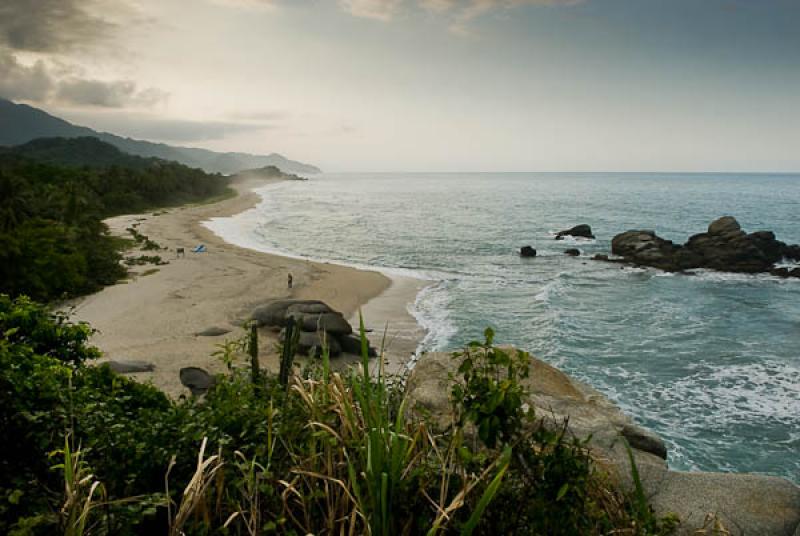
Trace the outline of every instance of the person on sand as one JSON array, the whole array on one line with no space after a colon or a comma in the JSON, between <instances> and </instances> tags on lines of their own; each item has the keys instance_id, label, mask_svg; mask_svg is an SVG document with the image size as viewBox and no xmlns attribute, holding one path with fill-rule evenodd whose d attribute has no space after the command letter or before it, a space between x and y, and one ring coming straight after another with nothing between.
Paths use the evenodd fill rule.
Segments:
<instances>
[{"instance_id":1,"label":"person on sand","mask_svg":"<svg viewBox=\"0 0 800 536\"><path fill-rule=\"evenodd\" d=\"M293 283L293 277L291 273L289 273L288 276L288 289L292 289Z\"/></svg>"}]
</instances>

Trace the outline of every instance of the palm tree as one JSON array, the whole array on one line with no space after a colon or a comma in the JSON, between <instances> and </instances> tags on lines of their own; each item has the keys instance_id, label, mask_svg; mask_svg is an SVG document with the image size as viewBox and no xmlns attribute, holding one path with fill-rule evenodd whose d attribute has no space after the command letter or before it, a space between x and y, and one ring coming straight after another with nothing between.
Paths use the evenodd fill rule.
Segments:
<instances>
[{"instance_id":1,"label":"palm tree","mask_svg":"<svg viewBox=\"0 0 800 536\"><path fill-rule=\"evenodd\" d=\"M0 231L8 231L21 223L31 212L31 195L24 181L18 177L0 169Z\"/></svg>"}]
</instances>

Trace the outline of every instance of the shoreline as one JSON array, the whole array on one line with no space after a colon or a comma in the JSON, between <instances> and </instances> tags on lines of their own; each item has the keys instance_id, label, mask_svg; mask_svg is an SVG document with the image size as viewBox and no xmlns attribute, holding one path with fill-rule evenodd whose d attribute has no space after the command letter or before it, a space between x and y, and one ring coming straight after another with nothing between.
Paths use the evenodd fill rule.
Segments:
<instances>
[{"instance_id":1,"label":"shoreline","mask_svg":"<svg viewBox=\"0 0 800 536\"><path fill-rule=\"evenodd\" d=\"M126 237L126 228L135 225L138 231L166 249L159 252L131 250L128 255L160 255L168 264L130 267L130 278L75 301L72 312L73 320L89 322L97 332L90 341L103 351L105 360L141 360L154 364L154 371L132 374L138 381L150 382L174 398L187 392L178 379L180 367L195 366L216 374L226 369L221 360L212 355L223 342L244 336L241 326L254 308L270 300L288 298L322 300L358 324L358 310L362 308L368 327L375 329L370 335L371 342L379 347L384 323L398 324L398 330L391 328L385 355L389 369L401 369L425 333L401 303L413 302L416 296L414 280L389 277L381 272L361 269L331 263L297 259L259 251L228 242L203 224L211 219L234 216L257 206L262 199L253 189L282 180L242 178L229 185L237 192L235 196L213 203L181 206L149 213L119 216L105 220L112 234ZM260 362L265 368L277 371L278 357L275 351L276 334L261 329ZM221 336L199 336L195 334L211 327L231 330ZM344 357L332 360L333 366L344 366L355 361ZM205 244L207 253L191 253L196 244ZM286 280L290 272L294 277L293 289L288 289ZM176 248L185 247L186 255L177 259Z\"/></svg>"}]
</instances>

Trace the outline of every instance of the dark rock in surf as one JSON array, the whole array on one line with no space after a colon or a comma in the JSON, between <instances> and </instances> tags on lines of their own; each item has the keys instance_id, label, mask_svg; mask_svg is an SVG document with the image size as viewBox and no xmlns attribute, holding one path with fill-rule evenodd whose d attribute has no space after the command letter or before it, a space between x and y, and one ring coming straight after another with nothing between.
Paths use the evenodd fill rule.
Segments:
<instances>
[{"instance_id":1,"label":"dark rock in surf","mask_svg":"<svg viewBox=\"0 0 800 536\"><path fill-rule=\"evenodd\" d=\"M530 246L523 246L520 250L520 256L529 258L536 257L537 253L536 249Z\"/></svg>"},{"instance_id":2,"label":"dark rock in surf","mask_svg":"<svg viewBox=\"0 0 800 536\"><path fill-rule=\"evenodd\" d=\"M558 240L563 240L567 236L578 237L590 239L594 239L595 237L590 226L586 224L581 224L573 227L569 229L561 231L557 233L555 239Z\"/></svg>"},{"instance_id":3,"label":"dark rock in surf","mask_svg":"<svg viewBox=\"0 0 800 536\"><path fill-rule=\"evenodd\" d=\"M730 216L726 216L713 221L709 226L707 232L694 235L683 245L675 244L656 235L654 231L646 230L633 230L616 235L612 240L612 253L621 256L625 261L635 265L654 267L668 271L680 271L698 268L704 268L728 272L755 273L772 272L775 263L786 257L800 252L800 246L788 246L775 238L774 232L768 231L759 231L749 234L742 230L736 219ZM777 271L775 275L783 276L783 271Z\"/></svg>"},{"instance_id":4,"label":"dark rock in surf","mask_svg":"<svg viewBox=\"0 0 800 536\"><path fill-rule=\"evenodd\" d=\"M575 248L571 248L564 251L564 254L570 256L580 256L580 251Z\"/></svg>"},{"instance_id":5,"label":"dark rock in surf","mask_svg":"<svg viewBox=\"0 0 800 536\"><path fill-rule=\"evenodd\" d=\"M782 253L784 258L791 261L796 261L800 262L800 245L794 244L796 245L787 245L784 249Z\"/></svg>"},{"instance_id":6,"label":"dark rock in surf","mask_svg":"<svg viewBox=\"0 0 800 536\"><path fill-rule=\"evenodd\" d=\"M592 260L600 261L604 261L608 262L610 260L609 259L608 255L602 254L597 254L592 257Z\"/></svg>"}]
</instances>

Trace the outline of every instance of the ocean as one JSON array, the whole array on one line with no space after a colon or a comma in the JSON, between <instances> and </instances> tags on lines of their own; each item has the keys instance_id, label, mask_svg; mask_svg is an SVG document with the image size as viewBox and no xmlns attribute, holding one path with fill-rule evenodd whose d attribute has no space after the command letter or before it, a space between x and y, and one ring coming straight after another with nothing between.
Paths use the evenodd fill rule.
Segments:
<instances>
[{"instance_id":1,"label":"ocean","mask_svg":"<svg viewBox=\"0 0 800 536\"><path fill-rule=\"evenodd\" d=\"M486 325L495 328L498 342L517 345L599 389L641 424L662 436L668 445L670 467L685 470L755 472L783 476L800 483L800 279L787 280L765 275L744 275L699 271L691 275L670 274L648 269L627 268L588 259L596 253L609 253L611 237L628 229L653 229L661 236L681 243L721 215L734 215L746 231L769 229L786 243L800 243L800 175L627 173L409 173L405 174L325 174L306 181L281 182L258 190L264 199L255 209L234 217L215 220L208 225L228 241L264 251L336 262L430 280L409 310L428 331L419 350L452 349L481 337ZM590 224L597 239L554 241L554 233L581 223ZM529 244L539 251L535 259L519 258L518 249ZM565 248L579 248L581 257L564 256Z\"/></svg>"}]
</instances>

